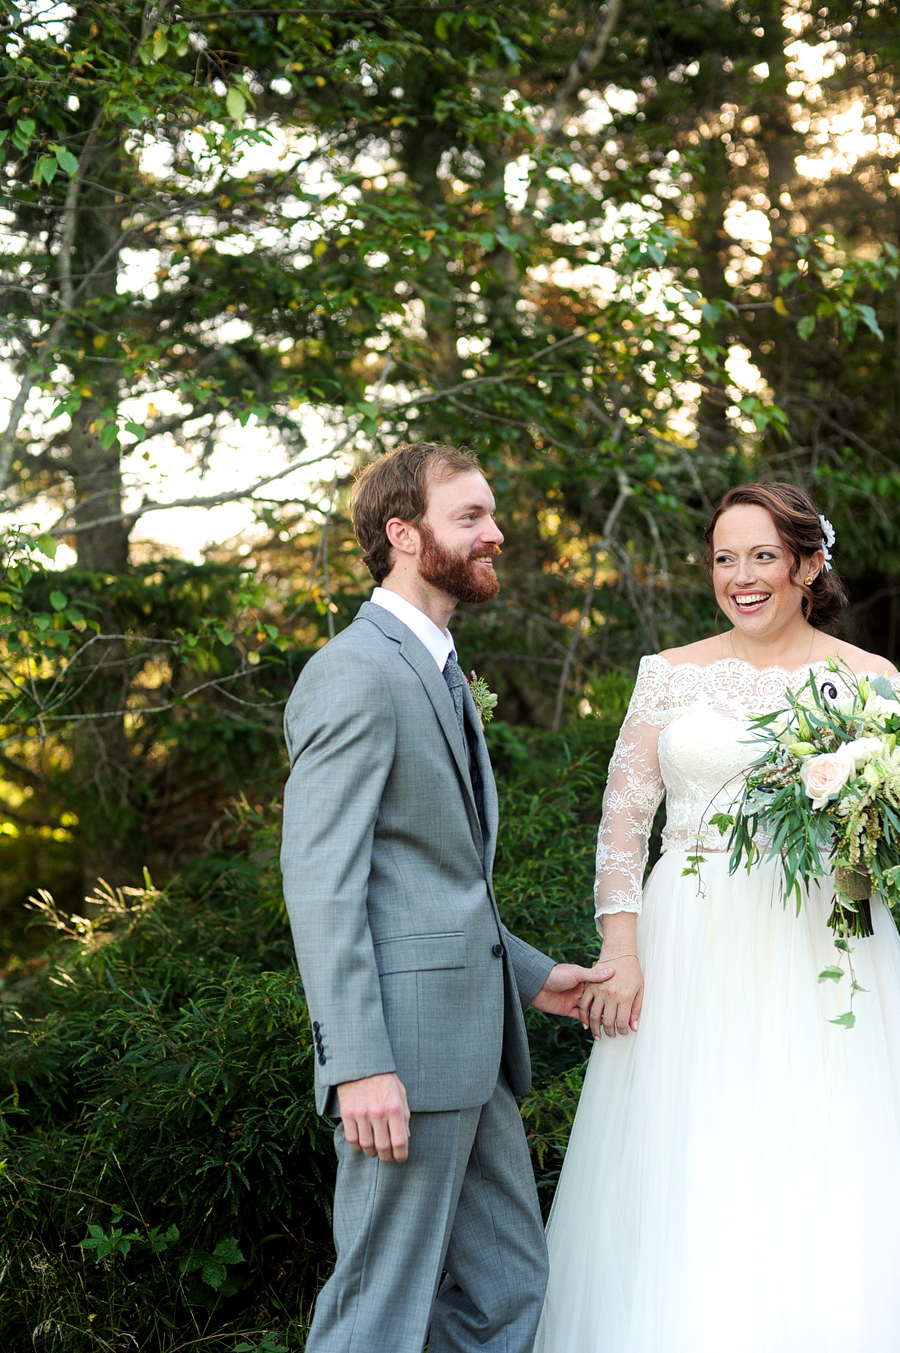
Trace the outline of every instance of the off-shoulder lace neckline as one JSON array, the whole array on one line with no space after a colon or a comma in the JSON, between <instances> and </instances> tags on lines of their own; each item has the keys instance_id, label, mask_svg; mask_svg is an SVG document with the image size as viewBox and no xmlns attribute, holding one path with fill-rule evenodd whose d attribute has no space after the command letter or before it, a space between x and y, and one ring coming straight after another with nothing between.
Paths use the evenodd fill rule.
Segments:
<instances>
[{"instance_id":1,"label":"off-shoulder lace neckline","mask_svg":"<svg viewBox=\"0 0 900 1353\"><path fill-rule=\"evenodd\" d=\"M698 671L706 671L718 666L737 666L748 669L758 676L773 672L792 678L804 672L827 665L829 661L828 657L803 663L793 669L775 665L759 668L747 660L731 655L714 659L710 663L703 664L687 661L675 663L671 662L662 653L654 653L645 657L642 661L658 660L673 672L682 668L692 668ZM879 676L873 669L864 669L853 673L857 676Z\"/></svg>"}]
</instances>

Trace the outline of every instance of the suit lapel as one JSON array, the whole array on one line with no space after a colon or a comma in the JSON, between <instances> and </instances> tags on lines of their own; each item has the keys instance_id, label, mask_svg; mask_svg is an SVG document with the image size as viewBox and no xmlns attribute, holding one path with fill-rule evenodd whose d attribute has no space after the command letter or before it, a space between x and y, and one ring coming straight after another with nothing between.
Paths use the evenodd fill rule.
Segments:
<instances>
[{"instance_id":1,"label":"suit lapel","mask_svg":"<svg viewBox=\"0 0 900 1353\"><path fill-rule=\"evenodd\" d=\"M473 834L481 848L482 834L470 778L467 751L447 684L433 657L408 627L386 609L367 602L361 607L358 617L372 621L386 634L400 644L400 654L419 676L438 719L459 773ZM463 694L471 706L471 718L479 722L467 687Z\"/></svg>"}]
</instances>

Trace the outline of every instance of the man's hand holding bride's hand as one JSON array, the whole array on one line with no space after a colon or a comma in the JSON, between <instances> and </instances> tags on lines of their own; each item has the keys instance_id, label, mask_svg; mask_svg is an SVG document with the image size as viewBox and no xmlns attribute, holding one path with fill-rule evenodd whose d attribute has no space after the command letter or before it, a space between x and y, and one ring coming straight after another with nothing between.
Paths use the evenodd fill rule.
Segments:
<instances>
[{"instance_id":1,"label":"man's hand holding bride's hand","mask_svg":"<svg viewBox=\"0 0 900 1353\"><path fill-rule=\"evenodd\" d=\"M595 1039L600 1039L604 1031L609 1038L637 1030L643 999L644 985L640 964L635 953L605 955L601 953L599 964L614 967L614 975L602 984L592 983L585 987L579 1009L579 1015L585 1027L589 1026Z\"/></svg>"},{"instance_id":2,"label":"man's hand holding bride's hand","mask_svg":"<svg viewBox=\"0 0 900 1353\"><path fill-rule=\"evenodd\" d=\"M584 1024L580 1010L588 984L603 983L613 977L614 967L604 963L600 963L591 969L572 964L556 964L532 1003L537 1008L548 1013L580 1019Z\"/></svg>"}]
</instances>

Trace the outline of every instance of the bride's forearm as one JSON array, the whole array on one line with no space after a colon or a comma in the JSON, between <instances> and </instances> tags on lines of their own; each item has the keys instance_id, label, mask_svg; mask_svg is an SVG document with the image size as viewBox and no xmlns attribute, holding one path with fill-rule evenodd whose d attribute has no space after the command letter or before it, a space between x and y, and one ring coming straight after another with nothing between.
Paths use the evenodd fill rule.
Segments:
<instances>
[{"instance_id":1,"label":"bride's forearm","mask_svg":"<svg viewBox=\"0 0 900 1353\"><path fill-rule=\"evenodd\" d=\"M619 912L604 914L602 919L603 935L601 951L601 958L611 960L623 955L636 953L636 933L637 913L623 911Z\"/></svg>"}]
</instances>

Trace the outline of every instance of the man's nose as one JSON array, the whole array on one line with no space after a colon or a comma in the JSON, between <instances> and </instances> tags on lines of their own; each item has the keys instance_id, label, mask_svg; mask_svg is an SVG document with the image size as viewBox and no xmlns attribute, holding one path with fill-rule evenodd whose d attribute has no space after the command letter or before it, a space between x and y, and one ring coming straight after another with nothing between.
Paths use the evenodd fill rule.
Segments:
<instances>
[{"instance_id":1,"label":"man's nose","mask_svg":"<svg viewBox=\"0 0 900 1353\"><path fill-rule=\"evenodd\" d=\"M505 540L502 532L496 522L491 518L489 524L481 534L483 539L486 543L495 543L499 546Z\"/></svg>"}]
</instances>

